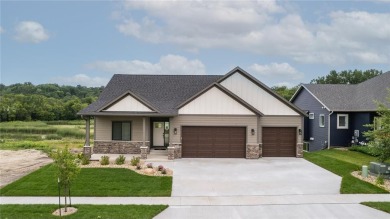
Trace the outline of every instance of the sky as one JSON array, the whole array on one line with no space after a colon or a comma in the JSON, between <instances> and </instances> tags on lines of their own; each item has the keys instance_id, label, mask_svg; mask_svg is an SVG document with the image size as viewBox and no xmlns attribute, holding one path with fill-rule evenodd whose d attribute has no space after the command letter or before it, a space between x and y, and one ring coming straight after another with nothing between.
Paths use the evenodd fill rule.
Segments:
<instances>
[{"instance_id":1,"label":"sky","mask_svg":"<svg viewBox=\"0 0 390 219\"><path fill-rule=\"evenodd\" d=\"M6 85L28 82L35 84L52 83L63 85L105 86L113 74L226 74L237 65L270 87L285 85L290 87L303 83L308 83L313 79L327 74L331 71L376 69L385 72L390 71L390 0L344 1L279 1L273 0L253 1L86 1L1 1L0 44L1 83Z\"/></svg>"}]
</instances>

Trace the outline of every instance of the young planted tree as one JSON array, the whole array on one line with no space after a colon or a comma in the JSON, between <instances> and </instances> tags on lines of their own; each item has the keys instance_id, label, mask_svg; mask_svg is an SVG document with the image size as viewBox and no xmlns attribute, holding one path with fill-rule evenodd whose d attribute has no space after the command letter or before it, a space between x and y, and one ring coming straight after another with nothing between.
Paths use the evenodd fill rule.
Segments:
<instances>
[{"instance_id":1,"label":"young planted tree","mask_svg":"<svg viewBox=\"0 0 390 219\"><path fill-rule=\"evenodd\" d=\"M65 148L61 150L59 149L50 153L50 157L54 160L54 164L57 168L57 172L58 182L61 189L63 190L65 199L65 212L67 212L67 198L68 196L70 201L70 205L71 207L71 202L70 191L71 183L80 171L80 167L78 162L77 161L77 156L73 154L69 151L68 147L66 146Z\"/></svg>"},{"instance_id":2,"label":"young planted tree","mask_svg":"<svg viewBox=\"0 0 390 219\"><path fill-rule=\"evenodd\" d=\"M379 114L380 127L375 127L375 124L372 124L366 125L371 128L371 130L366 132L364 135L370 139L369 145L374 147L377 148L380 154L378 157L378 160L383 163L384 162L388 159L390 159L390 89L388 89L388 94L387 99L388 105L387 107L385 103L377 103L378 109L377 113Z\"/></svg>"}]
</instances>

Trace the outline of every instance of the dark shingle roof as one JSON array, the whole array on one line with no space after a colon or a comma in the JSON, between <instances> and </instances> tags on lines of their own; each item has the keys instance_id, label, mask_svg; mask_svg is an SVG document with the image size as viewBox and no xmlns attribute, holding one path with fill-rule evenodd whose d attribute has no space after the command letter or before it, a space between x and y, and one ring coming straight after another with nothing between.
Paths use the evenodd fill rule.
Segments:
<instances>
[{"instance_id":1,"label":"dark shingle roof","mask_svg":"<svg viewBox=\"0 0 390 219\"><path fill-rule=\"evenodd\" d=\"M374 101L375 100L379 101L383 103L387 103L386 99L387 93L387 88L390 88L390 72L388 72L363 82L359 84L352 85L340 84L307 84L301 85L304 87L320 100L329 110L336 111L376 111L377 107Z\"/></svg>"},{"instance_id":2,"label":"dark shingle roof","mask_svg":"<svg viewBox=\"0 0 390 219\"><path fill-rule=\"evenodd\" d=\"M149 104L159 112L159 115L172 115L177 114L177 106L183 102L212 84L222 77L222 75L145 75L115 74L105 88L99 97L98 100L79 112L80 115L92 115L98 113L99 110L111 102L115 99L129 91Z\"/></svg>"}]
</instances>

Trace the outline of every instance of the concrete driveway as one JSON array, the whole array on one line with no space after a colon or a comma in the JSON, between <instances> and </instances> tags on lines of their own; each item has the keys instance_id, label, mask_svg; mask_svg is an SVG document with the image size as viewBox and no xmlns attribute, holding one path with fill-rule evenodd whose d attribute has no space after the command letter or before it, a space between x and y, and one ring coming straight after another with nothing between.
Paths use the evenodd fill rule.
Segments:
<instances>
[{"instance_id":1,"label":"concrete driveway","mask_svg":"<svg viewBox=\"0 0 390 219\"><path fill-rule=\"evenodd\" d=\"M304 195L327 194L339 194L341 179L342 178L317 166L303 159L295 158L262 158L257 160L235 159L201 159L182 159L174 161L174 174L173 181L172 196L240 196L263 195Z\"/></svg>"}]
</instances>

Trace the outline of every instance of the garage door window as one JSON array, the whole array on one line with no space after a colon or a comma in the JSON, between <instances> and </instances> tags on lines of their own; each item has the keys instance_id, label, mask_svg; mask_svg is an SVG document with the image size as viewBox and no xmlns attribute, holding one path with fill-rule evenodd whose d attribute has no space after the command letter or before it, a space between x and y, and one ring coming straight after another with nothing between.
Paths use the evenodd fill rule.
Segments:
<instances>
[{"instance_id":1,"label":"garage door window","mask_svg":"<svg viewBox=\"0 0 390 219\"><path fill-rule=\"evenodd\" d=\"M131 139L131 122L122 122L114 121L116 122L112 122L112 140L126 141L130 141Z\"/></svg>"}]
</instances>

